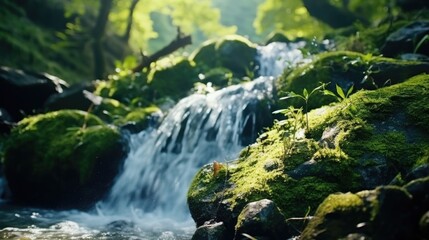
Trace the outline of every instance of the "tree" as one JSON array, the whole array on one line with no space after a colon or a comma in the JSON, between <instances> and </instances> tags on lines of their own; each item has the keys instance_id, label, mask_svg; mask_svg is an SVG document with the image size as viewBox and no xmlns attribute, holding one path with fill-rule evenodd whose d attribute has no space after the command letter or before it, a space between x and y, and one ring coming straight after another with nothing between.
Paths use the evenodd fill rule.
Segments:
<instances>
[{"instance_id":1,"label":"tree","mask_svg":"<svg viewBox=\"0 0 429 240\"><path fill-rule=\"evenodd\" d=\"M97 18L96 23L93 29L92 36L93 34L93 42L92 47L93 45L94 65L94 75L96 78L103 79L105 72L105 60L103 50L103 38L105 34L107 24L109 15L112 7L113 0L103 0L99 5L99 9Z\"/></svg>"},{"instance_id":2,"label":"tree","mask_svg":"<svg viewBox=\"0 0 429 240\"><path fill-rule=\"evenodd\" d=\"M320 36L330 28L335 28L346 27L358 22L366 26L377 23L387 16L392 7L393 0L380 0L376 1L358 0L290 0L286 1L282 0L267 0L259 6L257 17L255 20L254 25L258 33L268 33L272 31L280 31L286 33L289 37L304 36L312 37L313 36Z\"/></svg>"},{"instance_id":3,"label":"tree","mask_svg":"<svg viewBox=\"0 0 429 240\"><path fill-rule=\"evenodd\" d=\"M283 32L290 37L321 36L329 27L318 21L310 15L301 0L290 0L286 1L282 0L265 0L258 8L257 16L253 24L258 34L267 35L272 32Z\"/></svg>"},{"instance_id":4,"label":"tree","mask_svg":"<svg viewBox=\"0 0 429 240\"><path fill-rule=\"evenodd\" d=\"M129 14L127 20L127 24L126 29L124 34L123 39L128 43L131 33L133 23L134 15L134 14L136 7L140 0L132 0L132 2L129 9Z\"/></svg>"},{"instance_id":5,"label":"tree","mask_svg":"<svg viewBox=\"0 0 429 240\"><path fill-rule=\"evenodd\" d=\"M171 23L175 28L180 27L181 31L186 35L194 34L197 32L202 33L207 37L220 36L226 34L230 34L236 31L236 27L226 27L220 24L220 14L219 10L212 7L211 0L145 0L143 4L139 4L139 0L71 0L66 2L66 15L76 15L87 19L86 23L82 28L89 33L91 44L93 50L94 66L94 76L97 78L103 78L106 73L106 62L105 47L112 36L120 37L126 45L136 52L141 52L143 48L147 52L156 52L155 56L158 57L162 56L167 52L171 53L176 47L186 45L190 43L190 38L183 37L183 41L170 45L173 42L165 42L161 49L147 49L149 39L157 38L161 33L154 32L153 22L151 16L152 13L160 13L171 17ZM88 19L96 19L95 24L91 27L91 23ZM166 39L176 39L175 34ZM164 47L169 47L166 52Z\"/></svg>"}]
</instances>

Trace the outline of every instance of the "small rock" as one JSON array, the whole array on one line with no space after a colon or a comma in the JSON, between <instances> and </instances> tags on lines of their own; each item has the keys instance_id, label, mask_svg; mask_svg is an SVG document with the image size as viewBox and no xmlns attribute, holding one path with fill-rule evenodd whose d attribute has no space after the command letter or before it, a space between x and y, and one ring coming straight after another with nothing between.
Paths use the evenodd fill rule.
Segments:
<instances>
[{"instance_id":1,"label":"small rock","mask_svg":"<svg viewBox=\"0 0 429 240\"><path fill-rule=\"evenodd\" d=\"M226 239L226 228L223 223L224 222L206 222L205 224L199 227L198 227L196 231L192 237L192 240L219 240Z\"/></svg>"},{"instance_id":2,"label":"small rock","mask_svg":"<svg viewBox=\"0 0 429 240\"><path fill-rule=\"evenodd\" d=\"M271 159L269 160L267 160L264 165L264 169L268 172L272 171L278 168L279 166L279 164L273 160Z\"/></svg>"},{"instance_id":3,"label":"small rock","mask_svg":"<svg viewBox=\"0 0 429 240\"><path fill-rule=\"evenodd\" d=\"M416 45L425 35L429 33L429 21L416 21L394 32L387 37L386 41L381 50L384 56L392 57L402 53L409 53L414 52ZM429 54L428 50L429 46L428 44L422 44L422 45L417 52L425 55Z\"/></svg>"},{"instance_id":4,"label":"small rock","mask_svg":"<svg viewBox=\"0 0 429 240\"><path fill-rule=\"evenodd\" d=\"M340 130L340 128L336 126L332 127L330 127L325 129L320 140L319 141L319 145L330 148L335 148L335 139L338 134L339 134Z\"/></svg>"},{"instance_id":5,"label":"small rock","mask_svg":"<svg viewBox=\"0 0 429 240\"><path fill-rule=\"evenodd\" d=\"M267 237L270 239L288 239L290 236L285 219L283 215L272 200L264 199L259 201L247 204L239 215L237 223L235 227L236 231L236 237L240 237L243 234L247 234L253 237Z\"/></svg>"}]
</instances>

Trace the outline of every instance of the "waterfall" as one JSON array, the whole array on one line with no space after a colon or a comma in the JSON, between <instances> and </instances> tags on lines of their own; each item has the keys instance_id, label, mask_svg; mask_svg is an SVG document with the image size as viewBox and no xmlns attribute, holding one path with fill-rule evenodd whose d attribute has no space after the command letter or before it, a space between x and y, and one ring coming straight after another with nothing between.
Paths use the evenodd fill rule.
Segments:
<instances>
[{"instance_id":1,"label":"waterfall","mask_svg":"<svg viewBox=\"0 0 429 240\"><path fill-rule=\"evenodd\" d=\"M299 41L301 42L291 43L273 42L265 46L259 46L258 49L257 59L259 63L259 76L272 76L276 77L281 75L286 68L292 68L301 63L309 61L309 59L305 59L300 49L306 46L306 41Z\"/></svg>"},{"instance_id":2,"label":"waterfall","mask_svg":"<svg viewBox=\"0 0 429 240\"><path fill-rule=\"evenodd\" d=\"M269 102L272 97L273 77L261 77L253 81L240 85L231 86L207 95L195 94L181 100L168 114L157 129L149 129L138 134L131 136L131 150L125 162L123 172L114 185L107 199L98 205L102 212L129 213L137 217L149 214L160 217L168 217L182 221L189 218L186 202L186 195L188 187L193 177L200 167L215 160L219 162L234 159L242 148L256 139L257 129L266 126L262 118L271 112Z\"/></svg>"},{"instance_id":3,"label":"waterfall","mask_svg":"<svg viewBox=\"0 0 429 240\"><path fill-rule=\"evenodd\" d=\"M123 171L116 181L106 199L97 204L97 209L101 215L121 215L134 220L151 216L155 219L169 218L176 222L185 221L190 219L186 201L186 194L191 181L198 170L205 164L215 161L221 162L235 159L242 148L251 143L256 139L258 131L272 122L270 105L275 77L279 76L285 67L295 64L302 59L301 51L297 50L299 44L272 43L267 46L258 48L258 54L257 58L260 62L260 77L248 83L228 87L206 95L194 94L179 101L176 106L171 109L158 128L151 128L130 137L130 153L125 161Z\"/></svg>"}]
</instances>

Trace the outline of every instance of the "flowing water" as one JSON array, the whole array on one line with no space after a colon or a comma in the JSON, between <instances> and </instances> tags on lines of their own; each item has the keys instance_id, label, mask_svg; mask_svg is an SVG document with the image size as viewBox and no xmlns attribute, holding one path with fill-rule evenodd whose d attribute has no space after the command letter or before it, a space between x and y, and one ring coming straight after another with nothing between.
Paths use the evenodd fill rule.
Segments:
<instances>
[{"instance_id":1,"label":"flowing water","mask_svg":"<svg viewBox=\"0 0 429 240\"><path fill-rule=\"evenodd\" d=\"M187 190L194 175L205 164L215 161L221 162L235 159L242 148L255 140L259 131L270 123L270 102L272 98L274 78L280 75L284 68L293 66L304 59L299 49L301 43L294 44L272 43L258 49L259 77L252 82L228 87L206 95L195 94L181 100L168 113L159 126L130 136L130 152L124 163L123 171L119 176L107 197L95 205L94 209L88 212L74 211L56 211L19 207L6 203L0 204L0 239L179 239L190 239L194 230L194 224L187 209L186 196ZM3 188L1 183L0 192Z\"/></svg>"}]
</instances>

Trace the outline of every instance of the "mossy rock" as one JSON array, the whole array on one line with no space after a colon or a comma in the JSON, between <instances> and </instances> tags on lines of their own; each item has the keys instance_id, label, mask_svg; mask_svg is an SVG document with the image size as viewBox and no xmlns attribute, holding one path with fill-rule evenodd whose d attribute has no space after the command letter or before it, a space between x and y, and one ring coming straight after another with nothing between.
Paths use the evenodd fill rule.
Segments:
<instances>
[{"instance_id":1,"label":"mossy rock","mask_svg":"<svg viewBox=\"0 0 429 240\"><path fill-rule=\"evenodd\" d=\"M4 164L5 174L14 200L22 203L47 207L85 207L101 198L110 187L117 173L122 160L125 155L125 149L120 132L115 128L107 125L94 115L76 110L63 110L26 118L20 122L13 130L5 145Z\"/></svg>"},{"instance_id":2,"label":"mossy rock","mask_svg":"<svg viewBox=\"0 0 429 240\"><path fill-rule=\"evenodd\" d=\"M222 67L226 68L232 71L235 77L241 78L247 76L252 75L255 67L256 45L252 43L246 38L236 35L232 35L216 40L211 40L205 43L190 56L190 60L191 58L203 72L207 71L213 68Z\"/></svg>"},{"instance_id":3,"label":"mossy rock","mask_svg":"<svg viewBox=\"0 0 429 240\"><path fill-rule=\"evenodd\" d=\"M292 70L288 70L278 79L277 84L280 97L285 96L290 92L301 94L305 88L309 92L319 86L323 83L327 84L326 89L337 94L336 84L346 92L352 85L355 91L362 89L375 89L396 84L418 74L429 72L429 64L422 62L399 60L389 58L377 57L370 54L365 55L360 53L343 51L338 52L331 52L318 54L313 61L305 65ZM331 103L337 100L329 95L324 95L321 91L317 91L310 99L308 105L309 110ZM304 103L301 99L295 98L279 102L280 106L284 108L288 106L303 107Z\"/></svg>"},{"instance_id":4,"label":"mossy rock","mask_svg":"<svg viewBox=\"0 0 429 240\"><path fill-rule=\"evenodd\" d=\"M429 209L428 201L429 193L429 177L425 177L411 182L403 187L393 186L382 186L370 191L362 191L355 194L351 193L337 194L330 195L321 203L312 219L301 235L299 239L348 239L352 236L359 236L365 239L424 239L425 234L424 229L419 229L419 222L421 218Z\"/></svg>"},{"instance_id":5,"label":"mossy rock","mask_svg":"<svg viewBox=\"0 0 429 240\"><path fill-rule=\"evenodd\" d=\"M155 93L155 98L158 99L165 97L170 97L174 99L179 99L187 95L187 93L191 90L195 83L199 81L198 74L194 62L187 59L180 58L178 59L172 59L174 60L166 59L163 61L157 62L156 67L152 69L148 79L149 83L149 87L152 88Z\"/></svg>"},{"instance_id":6,"label":"mossy rock","mask_svg":"<svg viewBox=\"0 0 429 240\"><path fill-rule=\"evenodd\" d=\"M305 123L300 123L301 129L297 131L295 137L287 137L290 125L275 124L273 128L261 135L257 142L243 150L238 160L232 163L224 164L225 174L216 176L210 167L203 168L195 177L189 190L188 201L192 216L198 225L212 218L223 221L228 229L237 221L238 214L247 203L266 198L273 200L287 218L305 216L308 210L312 213L328 194L339 192L358 191L389 183L397 175L405 176L421 163L425 163L429 144L429 118L429 101L427 92L429 88L429 75L423 74L399 84L376 90L362 90L339 103L313 110L308 115L308 130Z\"/></svg>"}]
</instances>

